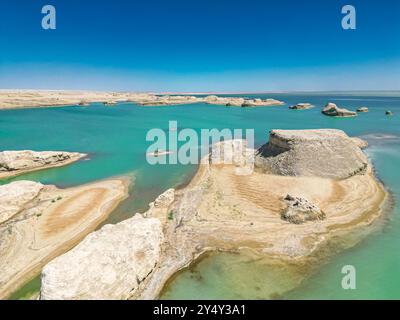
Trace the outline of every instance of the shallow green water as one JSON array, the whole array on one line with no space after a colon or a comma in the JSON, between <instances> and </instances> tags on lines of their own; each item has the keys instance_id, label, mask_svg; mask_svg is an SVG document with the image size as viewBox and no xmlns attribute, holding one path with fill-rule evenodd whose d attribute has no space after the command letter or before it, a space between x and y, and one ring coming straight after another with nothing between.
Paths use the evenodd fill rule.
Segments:
<instances>
[{"instance_id":1,"label":"shallow green water","mask_svg":"<svg viewBox=\"0 0 400 320\"><path fill-rule=\"evenodd\" d=\"M374 163L380 177L396 196L400 193L400 173L398 169L400 162L400 98L387 96L350 96L337 94L311 95L272 94L264 97L273 97L289 103L308 102L317 105L314 109L302 111L289 111L287 107L239 108L208 105L204 104L146 108L127 103L111 107L95 104L88 107L70 107L0 111L0 150L20 149L80 151L90 154L90 159L67 166L23 175L9 180L28 179L65 187L119 175L135 176L135 181L129 197L112 214L107 222L114 223L146 209L148 203L166 188L179 186L189 180L195 172L197 166L171 165L148 165L144 155L150 143L144 140L148 129L155 128L168 129L168 120L178 120L178 128L193 128L197 130L204 128L255 128L256 146L265 143L270 129L340 128L351 135L366 136L372 146L367 150ZM346 251L333 259L317 273L296 290L284 297L291 298L400 298L400 257L396 250L400 245L400 232L399 211L397 205L383 231L370 237L355 248ZM272 298L276 296L274 287L284 287L292 273L279 271L265 262L252 262L240 255L218 254L204 259L195 267L197 276L193 277L190 270L179 275L170 285L164 296L170 298ZM328 100L349 108L364 106L370 107L370 112L353 119L333 119L320 114L320 109ZM345 291L340 288L341 275L340 271L343 264L354 264L358 272L357 290ZM387 117L383 112L390 108L394 113L394 117Z\"/></svg>"}]
</instances>

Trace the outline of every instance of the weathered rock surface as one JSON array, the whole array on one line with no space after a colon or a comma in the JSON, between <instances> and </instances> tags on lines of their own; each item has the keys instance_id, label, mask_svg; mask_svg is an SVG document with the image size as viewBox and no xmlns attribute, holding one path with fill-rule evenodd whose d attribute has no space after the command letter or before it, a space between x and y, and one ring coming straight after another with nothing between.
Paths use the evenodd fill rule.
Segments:
<instances>
[{"instance_id":1,"label":"weathered rock surface","mask_svg":"<svg viewBox=\"0 0 400 320\"><path fill-rule=\"evenodd\" d=\"M276 106L283 105L284 103L284 102L274 99L267 99L263 100L259 99L247 99L249 100L245 100L245 101L242 105L242 107L246 107L263 106Z\"/></svg>"},{"instance_id":2,"label":"weathered rock surface","mask_svg":"<svg viewBox=\"0 0 400 320\"><path fill-rule=\"evenodd\" d=\"M133 294L138 285L152 272L160 258L161 244L163 240L162 226L159 220L154 218L144 218L138 214L134 217L114 225L106 225L99 230L90 234L78 245L73 249L65 254L56 258L43 268L41 278L41 291L40 298L45 300L56 299L126 299Z\"/></svg>"},{"instance_id":3,"label":"weathered rock surface","mask_svg":"<svg viewBox=\"0 0 400 320\"><path fill-rule=\"evenodd\" d=\"M356 111L360 113L368 112L370 110L366 107L359 107Z\"/></svg>"},{"instance_id":4,"label":"weathered rock surface","mask_svg":"<svg viewBox=\"0 0 400 320\"><path fill-rule=\"evenodd\" d=\"M313 107L314 106L309 103L298 103L298 104L290 106L289 105L289 109L296 110L304 110L309 109Z\"/></svg>"},{"instance_id":5,"label":"weathered rock surface","mask_svg":"<svg viewBox=\"0 0 400 320\"><path fill-rule=\"evenodd\" d=\"M326 218L325 213L317 206L313 203L306 199L302 197L298 197L288 194L284 199L288 207L281 213L281 218L284 220L294 224L300 224L304 223L308 221L323 220Z\"/></svg>"},{"instance_id":6,"label":"weathered rock surface","mask_svg":"<svg viewBox=\"0 0 400 320\"><path fill-rule=\"evenodd\" d=\"M329 116L340 117L352 117L357 116L357 113L353 111L348 110L344 108L341 108L337 107L337 105L333 103L329 103L323 108L322 113Z\"/></svg>"},{"instance_id":7,"label":"weathered rock surface","mask_svg":"<svg viewBox=\"0 0 400 320\"><path fill-rule=\"evenodd\" d=\"M39 195L44 186L40 183L35 182L31 181L16 181L0 186L0 224L6 221L22 210L24 210L26 205Z\"/></svg>"},{"instance_id":8,"label":"weathered rock surface","mask_svg":"<svg viewBox=\"0 0 400 320\"><path fill-rule=\"evenodd\" d=\"M245 102L245 99L243 98L235 98L233 99L227 99L226 102L226 106L237 106L241 107Z\"/></svg>"},{"instance_id":9,"label":"weathered rock surface","mask_svg":"<svg viewBox=\"0 0 400 320\"><path fill-rule=\"evenodd\" d=\"M360 142L349 137L342 130L328 129L318 129L316 130L272 130L270 133L269 143L259 149L256 159L256 166L274 174L292 176L314 176L341 179L347 178L357 174L364 174L368 164L367 158L361 150L359 146Z\"/></svg>"},{"instance_id":10,"label":"weathered rock surface","mask_svg":"<svg viewBox=\"0 0 400 320\"><path fill-rule=\"evenodd\" d=\"M85 154L59 151L47 151L37 152L29 150L23 150L19 151L6 151L0 152L0 177L2 173L18 173L18 171L29 171L52 166L56 166L65 164L79 159L85 156Z\"/></svg>"},{"instance_id":11,"label":"weathered rock surface","mask_svg":"<svg viewBox=\"0 0 400 320\"><path fill-rule=\"evenodd\" d=\"M164 208L169 206L174 200L175 193L175 189L171 188L170 188L157 197L154 202L150 203L150 206L153 206L152 205L157 208Z\"/></svg>"},{"instance_id":12,"label":"weathered rock surface","mask_svg":"<svg viewBox=\"0 0 400 320\"><path fill-rule=\"evenodd\" d=\"M351 137L351 138L357 145L360 149L364 149L368 147L368 142L365 140L358 137Z\"/></svg>"}]
</instances>

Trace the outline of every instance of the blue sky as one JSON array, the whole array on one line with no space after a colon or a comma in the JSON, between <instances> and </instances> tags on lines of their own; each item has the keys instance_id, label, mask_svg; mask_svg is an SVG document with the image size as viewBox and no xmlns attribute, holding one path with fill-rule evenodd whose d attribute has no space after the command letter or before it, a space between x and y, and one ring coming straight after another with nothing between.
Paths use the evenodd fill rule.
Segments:
<instances>
[{"instance_id":1,"label":"blue sky","mask_svg":"<svg viewBox=\"0 0 400 320\"><path fill-rule=\"evenodd\" d=\"M0 88L83 89L148 91L268 91L295 90L400 90L400 0L326 0L232 1L218 0L159 0L133 1L123 0L103 1L86 0L2 0L0 6L0 30L1 34L0 53ZM43 30L41 26L41 7L47 4L55 5L57 12L57 30ZM357 30L343 30L341 26L341 7L346 4L354 4L357 14Z\"/></svg>"}]
</instances>

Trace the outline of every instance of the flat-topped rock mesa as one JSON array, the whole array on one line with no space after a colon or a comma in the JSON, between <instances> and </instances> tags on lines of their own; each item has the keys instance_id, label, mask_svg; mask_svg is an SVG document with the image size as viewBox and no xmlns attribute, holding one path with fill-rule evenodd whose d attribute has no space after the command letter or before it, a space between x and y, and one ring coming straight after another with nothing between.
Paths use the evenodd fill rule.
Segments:
<instances>
[{"instance_id":1,"label":"flat-topped rock mesa","mask_svg":"<svg viewBox=\"0 0 400 320\"><path fill-rule=\"evenodd\" d=\"M268 143L260 148L255 162L257 167L262 168L265 172L269 172L274 174L290 176L314 176L341 179L347 178L357 174L363 174L368 166L368 161L366 155L362 152L360 147L365 147L359 138L355 139L351 138L344 132L340 130L330 129L319 129L315 130L271 130Z\"/></svg>"},{"instance_id":2,"label":"flat-topped rock mesa","mask_svg":"<svg viewBox=\"0 0 400 320\"><path fill-rule=\"evenodd\" d=\"M309 103L298 103L298 104L290 106L289 105L289 109L296 110L304 110L309 109L313 107L313 105Z\"/></svg>"},{"instance_id":3,"label":"flat-topped rock mesa","mask_svg":"<svg viewBox=\"0 0 400 320\"><path fill-rule=\"evenodd\" d=\"M114 225L106 225L99 230L90 234L77 246L65 254L56 258L44 267L41 277L41 291L40 298L44 300L51 299L126 299L133 294L138 285L152 272L160 258L161 246L163 236L161 222L154 218L145 218L138 214L134 217Z\"/></svg>"},{"instance_id":4,"label":"flat-topped rock mesa","mask_svg":"<svg viewBox=\"0 0 400 320\"><path fill-rule=\"evenodd\" d=\"M73 152L55 151L43 151L39 152L28 150L23 150L19 151L6 151L0 152L0 178L21 174L27 172L53 167L66 165L78 160L86 156L86 154Z\"/></svg>"},{"instance_id":5,"label":"flat-topped rock mesa","mask_svg":"<svg viewBox=\"0 0 400 320\"><path fill-rule=\"evenodd\" d=\"M337 107L337 105L333 103L329 103L323 108L322 112L324 115L336 117L352 117L357 116L357 112L351 111L344 108L341 108Z\"/></svg>"}]
</instances>

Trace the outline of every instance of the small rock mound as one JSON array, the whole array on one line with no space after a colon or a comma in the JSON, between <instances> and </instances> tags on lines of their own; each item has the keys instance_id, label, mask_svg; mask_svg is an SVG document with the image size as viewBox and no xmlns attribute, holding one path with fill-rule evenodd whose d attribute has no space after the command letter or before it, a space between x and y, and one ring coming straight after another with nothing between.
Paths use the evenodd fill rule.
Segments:
<instances>
[{"instance_id":1,"label":"small rock mound","mask_svg":"<svg viewBox=\"0 0 400 320\"><path fill-rule=\"evenodd\" d=\"M322 113L328 116L339 117L352 117L357 116L357 113L346 109L337 107L337 105L333 103L329 103L323 108Z\"/></svg>"},{"instance_id":2,"label":"small rock mound","mask_svg":"<svg viewBox=\"0 0 400 320\"><path fill-rule=\"evenodd\" d=\"M338 179L344 179L357 174L363 174L366 170L368 163L367 158L360 148L361 144L360 139L354 140L348 136L342 130L328 129L318 129L314 130L271 130L270 135L269 142L258 150L255 162L256 167L260 168L264 171L274 174L290 176L314 176Z\"/></svg>"},{"instance_id":3,"label":"small rock mound","mask_svg":"<svg viewBox=\"0 0 400 320\"><path fill-rule=\"evenodd\" d=\"M287 208L282 212L281 217L284 220L294 224L301 224L309 221L324 220L326 217L324 212L317 206L311 202L304 198L300 197L293 196L289 194L283 199L287 204Z\"/></svg>"},{"instance_id":4,"label":"small rock mound","mask_svg":"<svg viewBox=\"0 0 400 320\"><path fill-rule=\"evenodd\" d=\"M356 111L360 113L364 113L369 111L370 110L366 107L359 107Z\"/></svg>"},{"instance_id":5,"label":"small rock mound","mask_svg":"<svg viewBox=\"0 0 400 320\"><path fill-rule=\"evenodd\" d=\"M298 104L290 106L289 105L289 109L296 110L304 110L309 109L313 107L310 103L298 103Z\"/></svg>"}]
</instances>

